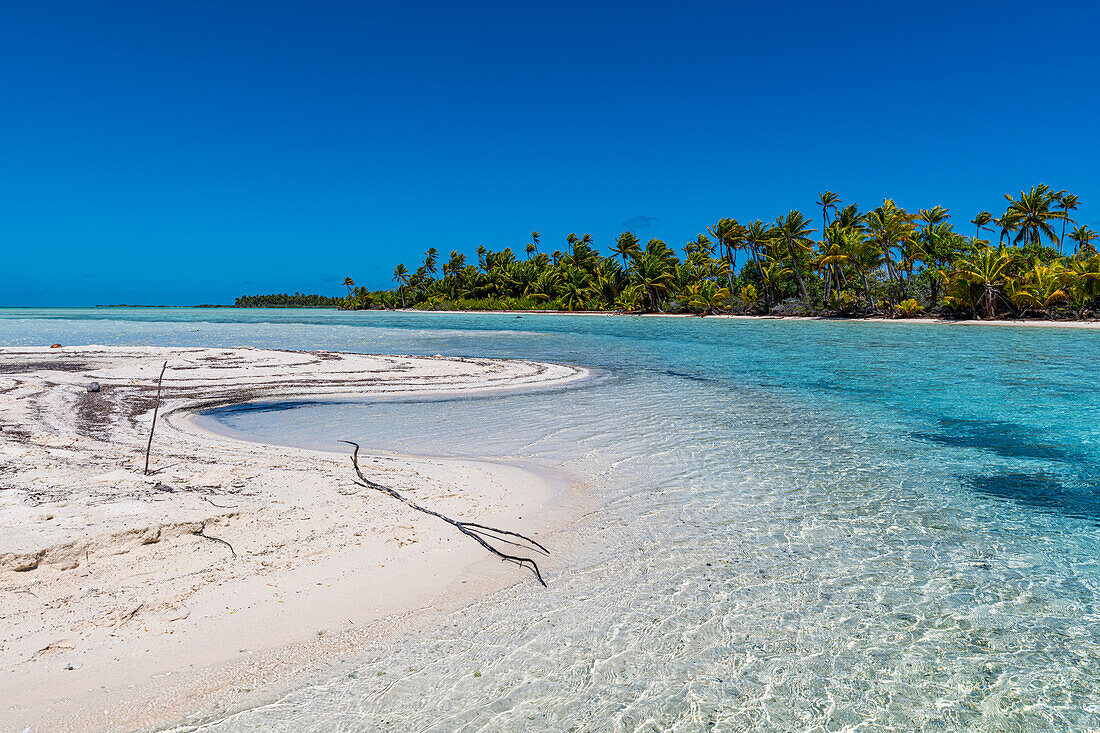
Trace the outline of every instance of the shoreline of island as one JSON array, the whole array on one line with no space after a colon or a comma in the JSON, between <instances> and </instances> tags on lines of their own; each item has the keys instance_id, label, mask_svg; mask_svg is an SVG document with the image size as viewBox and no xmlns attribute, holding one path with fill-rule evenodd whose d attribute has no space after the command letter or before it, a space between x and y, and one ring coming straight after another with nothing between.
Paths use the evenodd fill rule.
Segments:
<instances>
[{"instance_id":1,"label":"shoreline of island","mask_svg":"<svg viewBox=\"0 0 1100 733\"><path fill-rule=\"evenodd\" d=\"M889 323L926 325L1028 327L1073 328L1093 329L1100 328L1100 318L1081 319L1021 318L957 318L924 316L908 317L885 317L881 315L855 316L787 314L683 313L608 311L575 311L540 309L493 310L430 309L410 308L354 310L325 306L270 306L244 307L232 305L166 305L149 306L129 305L107 305L85 306L90 309L122 308L136 310L180 309L199 310L206 309L262 312L267 311L328 311L351 314L432 314L537 316L541 315L591 317L638 318L652 319L671 318L709 320L778 321L810 321L852 323ZM38 309L38 307L4 306L5 309ZM57 309L82 308L58 305Z\"/></svg>"}]
</instances>

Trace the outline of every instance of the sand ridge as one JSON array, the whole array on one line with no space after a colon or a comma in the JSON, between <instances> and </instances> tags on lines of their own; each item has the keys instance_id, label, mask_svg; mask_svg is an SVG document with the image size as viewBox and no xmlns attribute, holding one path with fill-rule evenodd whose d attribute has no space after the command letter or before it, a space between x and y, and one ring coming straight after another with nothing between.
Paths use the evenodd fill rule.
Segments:
<instances>
[{"instance_id":1,"label":"sand ridge","mask_svg":"<svg viewBox=\"0 0 1100 733\"><path fill-rule=\"evenodd\" d=\"M515 566L502 565L447 528L351 481L348 456L234 441L198 430L189 416L201 406L279 397L479 392L570 384L589 376L583 368L523 361L230 349L95 347L0 349L0 606L0 728L40 730L124 730L167 721L246 698L253 690L286 681L320 660L351 652L373 624L419 609L444 607L477 588L527 579ZM563 520L567 512L555 503L562 486L520 467L485 461L365 456L361 463L369 475L445 512L539 535ZM157 376L164 361L168 363L149 476L142 470ZM100 382L101 392L86 391L91 381Z\"/></svg>"}]
</instances>

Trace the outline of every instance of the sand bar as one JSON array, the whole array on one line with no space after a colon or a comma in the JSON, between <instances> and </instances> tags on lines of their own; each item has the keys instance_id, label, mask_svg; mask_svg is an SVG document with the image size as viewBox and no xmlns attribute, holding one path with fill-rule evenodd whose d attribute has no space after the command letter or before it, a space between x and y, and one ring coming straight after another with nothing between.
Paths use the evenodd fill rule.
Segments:
<instances>
[{"instance_id":1,"label":"sand bar","mask_svg":"<svg viewBox=\"0 0 1100 733\"><path fill-rule=\"evenodd\" d=\"M241 442L198 429L189 416L203 406L254 399L479 392L566 385L589 375L581 368L522 361L229 349L92 347L0 349L0 681L0 730L129 730L226 708L353 653L364 641L441 614L478 594L511 582L534 582L522 570L499 562L444 525L352 483L349 459L343 455ZM361 460L367 474L453 516L473 518L542 537L570 516L564 480L498 462L369 455ZM150 476L142 472L158 372L168 362ZM102 385L97 394L86 391L92 380Z\"/></svg>"}]
</instances>

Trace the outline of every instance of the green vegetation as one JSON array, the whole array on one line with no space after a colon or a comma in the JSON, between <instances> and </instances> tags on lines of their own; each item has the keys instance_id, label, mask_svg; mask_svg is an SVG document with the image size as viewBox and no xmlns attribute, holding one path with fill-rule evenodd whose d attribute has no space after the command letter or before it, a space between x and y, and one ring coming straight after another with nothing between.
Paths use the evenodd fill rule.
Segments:
<instances>
[{"instance_id":1,"label":"green vegetation","mask_svg":"<svg viewBox=\"0 0 1100 733\"><path fill-rule=\"evenodd\" d=\"M346 307L346 299L338 296L333 297L314 294L303 294L296 292L292 294L275 294L243 296L236 298L234 306L240 308L286 307L301 308L317 307L322 308Z\"/></svg>"},{"instance_id":2,"label":"green vegetation","mask_svg":"<svg viewBox=\"0 0 1100 733\"><path fill-rule=\"evenodd\" d=\"M401 263L393 271L394 290L370 292L345 279L348 295L340 306L351 309L410 307L423 309L615 311L638 312L853 315L981 317L1087 317L1100 307L1100 258L1095 247L1096 233L1084 225L1071 228L1065 248L1062 240L1079 202L1075 195L1040 184L1014 198L1006 194L1007 208L998 218L983 210L972 219L973 237L955 231L948 209L938 206L912 214L889 199L866 213L842 203L836 193L826 191L819 196L820 230L797 209L776 218L772 224L723 219L683 246L683 258L664 242L654 238L643 244L631 231L620 234L605 257L596 248L590 235L568 235L565 249L543 253L538 231L524 247L525 259L518 259L510 247L496 253L479 246L476 266L455 250L441 266L434 247L414 272ZM997 244L982 238L983 233L997 233Z\"/></svg>"}]
</instances>

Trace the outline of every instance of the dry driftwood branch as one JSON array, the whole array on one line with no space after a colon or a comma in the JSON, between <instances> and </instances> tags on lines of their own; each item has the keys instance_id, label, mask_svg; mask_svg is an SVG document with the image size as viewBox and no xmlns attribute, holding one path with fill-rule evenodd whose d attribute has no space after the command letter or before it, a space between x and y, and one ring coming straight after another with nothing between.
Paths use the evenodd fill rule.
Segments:
<instances>
[{"instance_id":1,"label":"dry driftwood branch","mask_svg":"<svg viewBox=\"0 0 1100 733\"><path fill-rule=\"evenodd\" d=\"M147 447L144 474L149 475L149 465L151 448L159 407L162 382L168 361L165 361L162 367L158 381L156 399L154 407L152 422Z\"/></svg>"},{"instance_id":2,"label":"dry driftwood branch","mask_svg":"<svg viewBox=\"0 0 1100 733\"><path fill-rule=\"evenodd\" d=\"M229 548L234 559L238 556L235 550L229 542L223 539L205 534L204 532L205 526L192 534L213 541L223 544Z\"/></svg>"},{"instance_id":3,"label":"dry driftwood branch","mask_svg":"<svg viewBox=\"0 0 1100 733\"><path fill-rule=\"evenodd\" d=\"M438 518L455 527L465 535L473 539L488 551L504 560L526 567L532 571L543 586L548 587L536 562L530 558L505 553L492 546L488 540L492 540L546 555L550 554L549 550L536 541L522 534L475 523L456 520L415 503L393 489L370 480L361 471L357 458L360 446L352 441L340 440L354 448L352 458L354 469L359 479L356 483L361 486L382 492L418 511Z\"/></svg>"}]
</instances>

